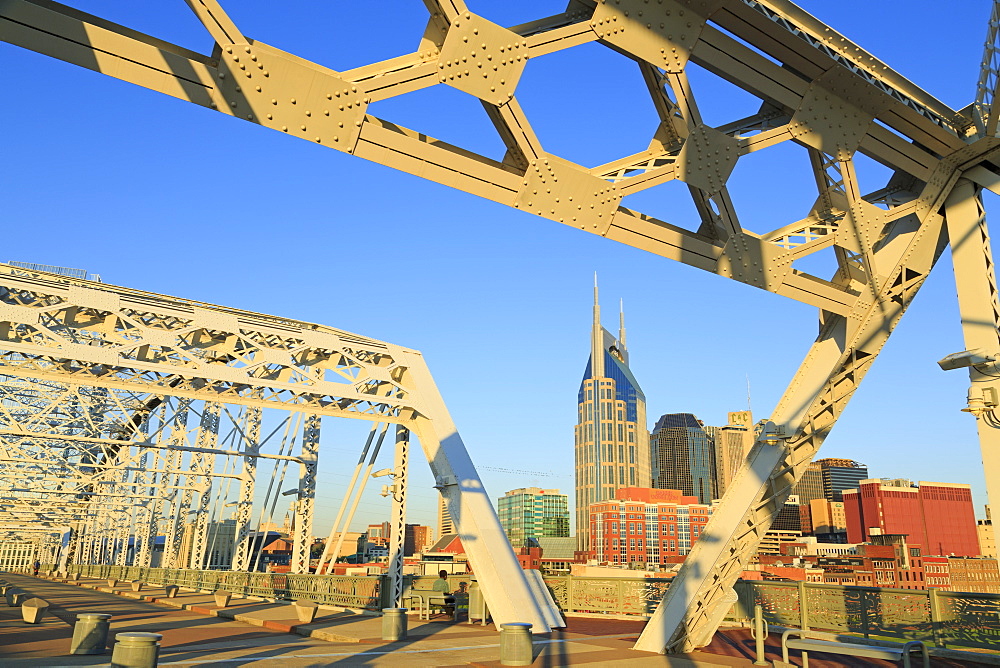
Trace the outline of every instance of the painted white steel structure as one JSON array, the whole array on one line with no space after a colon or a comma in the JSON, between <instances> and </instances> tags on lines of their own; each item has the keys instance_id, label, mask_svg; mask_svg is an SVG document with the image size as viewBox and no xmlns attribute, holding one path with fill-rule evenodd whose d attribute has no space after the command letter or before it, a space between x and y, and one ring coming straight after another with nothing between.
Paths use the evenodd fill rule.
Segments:
<instances>
[{"instance_id":1,"label":"painted white steel structure","mask_svg":"<svg viewBox=\"0 0 1000 668\"><path fill-rule=\"evenodd\" d=\"M203 567L211 508L221 500L233 499L236 545L233 570L250 570L255 491L261 466L268 459L293 465L297 476L292 573L308 572L321 418L360 419L397 426L397 468L405 471L409 430L417 437L460 532L491 611L499 621L530 621L538 632L562 623L552 601L534 595L506 538L477 473L419 351L323 326L201 303L0 264L0 499L0 527L46 526L59 533L68 525L75 535L69 547L74 562L149 565L155 536L164 534L163 567ZM180 559L179 522L194 515L187 564ZM267 435L262 426L264 410L287 414ZM279 454L266 454L261 448L282 429L286 434ZM405 506L396 503L397 527L405 524Z\"/></svg>"},{"instance_id":2,"label":"painted white steel structure","mask_svg":"<svg viewBox=\"0 0 1000 668\"><path fill-rule=\"evenodd\" d=\"M215 42L212 54L200 54L47 0L1 0L0 39L286 134L400 169L592 234L596 234L819 308L819 336L777 406L769 423L636 647L653 652L682 651L707 642L725 611L733 584L942 252L950 243L968 352L942 361L947 368L970 368L969 410L978 419L989 497L1000 500L1000 452L998 304L992 257L979 194L982 187L1000 191L1000 106L993 104L1000 81L1000 13L993 11L976 99L967 107L954 110L788 0L571 0L564 12L508 29L472 12L462 0L425 0L430 18L416 52L340 73L245 36L215 0L186 0ZM635 61L660 118L647 149L592 168L547 152L514 94L527 61L594 41ZM810 168L816 180L815 204L796 221L765 221L758 231L743 227L726 185L738 159L789 141L807 148ZM508 151L500 162L368 114L369 104L436 85L448 86L480 100ZM473 518L487 518L488 499L465 480L478 480L435 392L422 398L429 417L412 425L431 462L448 459L448 472L438 470L438 483L465 531L482 531ZM758 112L712 128L704 122L686 72L689 61L760 99ZM699 214L683 226L622 206L624 197L677 180L686 184ZM859 185L854 162L862 154L893 172L885 186L866 194ZM795 266L802 258L831 249L837 261L831 276L816 276ZM416 388L432 387L423 364L409 368ZM179 375L178 397L196 390ZM265 400L241 395L249 409ZM112 360L94 360L85 369L101 368ZM340 404L318 402L327 412Z\"/></svg>"}]
</instances>

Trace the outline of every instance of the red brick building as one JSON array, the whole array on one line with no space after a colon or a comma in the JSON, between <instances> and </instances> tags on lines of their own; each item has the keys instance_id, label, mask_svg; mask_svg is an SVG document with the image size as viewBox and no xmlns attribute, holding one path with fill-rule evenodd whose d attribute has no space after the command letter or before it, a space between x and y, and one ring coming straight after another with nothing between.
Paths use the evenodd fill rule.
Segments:
<instances>
[{"instance_id":1,"label":"red brick building","mask_svg":"<svg viewBox=\"0 0 1000 668\"><path fill-rule=\"evenodd\" d=\"M860 543L870 541L873 536L887 534L903 534L910 546L919 546L923 554L975 557L980 554L970 485L924 482L915 485L905 480L870 479L861 481L857 490L847 490L843 492L848 533L848 543Z\"/></svg>"},{"instance_id":2,"label":"red brick building","mask_svg":"<svg viewBox=\"0 0 1000 668\"><path fill-rule=\"evenodd\" d=\"M711 506L700 504L696 496L686 496L679 490L630 487L618 489L614 499L592 503L589 510L592 557L599 562L611 564L650 564L663 565L676 562L690 551L693 544L699 537L712 512Z\"/></svg>"}]
</instances>

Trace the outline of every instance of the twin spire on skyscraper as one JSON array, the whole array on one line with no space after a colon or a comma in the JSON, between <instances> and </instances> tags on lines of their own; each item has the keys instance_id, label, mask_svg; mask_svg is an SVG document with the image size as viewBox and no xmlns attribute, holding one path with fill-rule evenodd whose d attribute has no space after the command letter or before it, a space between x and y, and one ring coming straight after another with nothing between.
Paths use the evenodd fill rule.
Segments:
<instances>
[{"instance_id":1,"label":"twin spire on skyscraper","mask_svg":"<svg viewBox=\"0 0 1000 668\"><path fill-rule=\"evenodd\" d=\"M624 323L623 300L620 300L620 320L619 335L617 339L601 325L597 271L594 275L594 289L593 322L591 337L591 355L592 377L604 377L605 373L604 362L604 352L611 352L627 364L626 332Z\"/></svg>"}]
</instances>

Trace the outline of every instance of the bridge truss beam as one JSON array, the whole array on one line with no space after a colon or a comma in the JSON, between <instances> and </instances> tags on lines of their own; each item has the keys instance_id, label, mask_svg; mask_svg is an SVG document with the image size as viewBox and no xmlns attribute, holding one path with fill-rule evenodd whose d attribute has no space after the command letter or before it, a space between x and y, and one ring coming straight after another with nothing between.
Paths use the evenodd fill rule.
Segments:
<instances>
[{"instance_id":1,"label":"bridge truss beam","mask_svg":"<svg viewBox=\"0 0 1000 668\"><path fill-rule=\"evenodd\" d=\"M322 417L344 417L407 428L417 435L435 478L449 481L454 493L445 494L492 612L501 621L529 620L541 633L562 622L552 601L537 601L502 530L480 480L422 358L417 351L327 327L199 303L0 264L0 498L13 498L10 509L0 503L0 528L32 520L58 527L74 526L76 563L150 563L157 535L164 535L164 567L204 567L213 542L207 521L228 505L235 506L233 569L253 569L251 542L260 461L298 465L292 572L308 572ZM183 552L180 532L192 508L191 549ZM284 431L277 455L261 451ZM265 424L264 411L285 416ZM270 488L274 501L283 490Z\"/></svg>"},{"instance_id":2,"label":"bridge truss beam","mask_svg":"<svg viewBox=\"0 0 1000 668\"><path fill-rule=\"evenodd\" d=\"M787 495L829 431L948 240L940 209L967 210L970 197L948 200L963 173L978 184L996 180L998 112L994 110L996 11L991 24L977 102L958 112L930 96L857 45L786 0L603 0L572 0L563 13L507 29L469 11L462 0L427 0L429 23L416 53L342 72L301 59L243 35L215 0L188 2L217 44L210 55L199 54L47 0L8 0L0 5L0 39L280 132L373 161L817 307L820 311L820 335L774 412L773 419L704 535L680 573L636 647L653 651L682 651L704 642L714 629L729 590ZM636 61L662 121L647 150L597 167L578 165L546 151L514 95L527 60L591 42L599 43ZM745 229L725 187L738 158L789 141L808 147L817 185L816 203L799 221L766 221L764 231ZM368 114L369 104L443 83L481 100L508 151L499 162ZM399 379L389 375L359 407L356 394L316 396L273 384L258 393L218 376L208 391L257 406L279 395L312 410L386 416L387 422L405 423L408 397L399 395ZM713 128L704 123L685 69L692 62L761 99L759 113ZM685 228L621 206L622 197L673 181L687 183L700 218ZM860 153L894 170L891 180L873 193L860 191L853 158ZM793 266L798 260L833 247L839 265L833 277L814 276ZM95 379L99 387L135 380L103 377L98 359L68 370ZM179 396L196 397L207 388L167 373ZM429 423L414 432L447 450L448 436ZM989 281L979 270L962 278L961 294L980 294L963 284ZM981 416L982 445L996 436ZM989 268L993 264L986 244L975 251ZM454 479L438 480L451 503ZM995 289L976 308L996 308ZM1000 355L1000 346L991 340L987 356Z\"/></svg>"}]
</instances>

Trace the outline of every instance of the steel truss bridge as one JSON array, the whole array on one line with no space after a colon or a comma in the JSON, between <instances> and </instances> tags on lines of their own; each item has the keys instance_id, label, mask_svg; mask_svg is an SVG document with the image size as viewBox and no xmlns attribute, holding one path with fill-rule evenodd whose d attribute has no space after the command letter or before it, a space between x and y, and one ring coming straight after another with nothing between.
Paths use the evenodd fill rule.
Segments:
<instances>
[{"instance_id":1,"label":"steel truss bridge","mask_svg":"<svg viewBox=\"0 0 1000 668\"><path fill-rule=\"evenodd\" d=\"M731 605L733 584L946 246L950 245L967 350L941 361L944 367L969 369L969 410L977 419L989 497L1000 500L1000 392L1000 309L980 190L1000 191L998 11L994 6L975 100L959 111L950 108L832 29L785 0L571 0L565 12L517 26L502 27L472 12L462 0L424 0L430 16L418 50L407 55L340 73L245 36L215 0L186 0L216 44L211 54L200 54L48 0L0 0L0 39L301 139L379 163L814 306L819 310L819 334L748 458L635 647L652 652L683 651L706 643ZM168 556L179 554L176 520L190 509L201 522L224 475L239 478L238 531L246 532L263 409L283 410L297 442L283 457L299 469L295 569L303 569L321 416L353 417L396 426L396 472L405 470L409 430L416 433L462 533L483 538L469 553L491 608L502 622L529 617L537 629L560 623L546 595L533 596L507 547L474 470L418 353L327 328L5 268L0 271L0 341L5 378L3 403L4 524L37 528L40 522L83 527L75 553L120 560L128 527L141 527L134 550L144 560L153 525L167 518ZM527 61L594 41L636 61L661 121L647 150L590 169L547 152L517 100L516 88ZM787 141L807 147L815 180L815 203L806 217L761 234L743 227L725 184L739 158ZM369 104L439 84L479 98L507 149L500 162L368 114ZM714 128L704 123L685 71L692 62L760 99L759 112ZM687 184L700 218L686 228L622 206L622 198L675 180ZM893 170L884 188L863 193L854 168L859 153ZM815 276L794 266L800 259L833 248L839 266L833 276ZM237 460L225 475L212 457ZM196 533L196 555L206 538Z\"/></svg>"}]
</instances>

